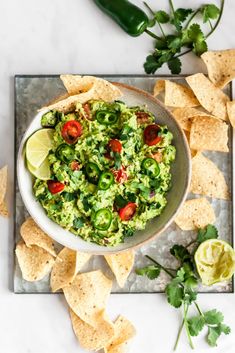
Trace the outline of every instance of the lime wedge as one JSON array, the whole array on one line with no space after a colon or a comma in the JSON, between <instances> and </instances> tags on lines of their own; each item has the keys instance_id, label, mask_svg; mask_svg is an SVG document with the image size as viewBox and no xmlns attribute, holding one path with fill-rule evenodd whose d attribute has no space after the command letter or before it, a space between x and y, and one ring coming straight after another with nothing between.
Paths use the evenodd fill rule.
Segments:
<instances>
[{"instance_id":1,"label":"lime wedge","mask_svg":"<svg viewBox=\"0 0 235 353\"><path fill-rule=\"evenodd\" d=\"M50 149L52 148L53 144L53 138L54 130L52 129L40 129L30 136L26 144L26 158L30 165L35 168L39 168L40 166L46 158Z\"/></svg>"},{"instance_id":2,"label":"lime wedge","mask_svg":"<svg viewBox=\"0 0 235 353\"><path fill-rule=\"evenodd\" d=\"M32 175L33 175L37 178L41 180L49 180L51 176L50 167L49 162L47 157L43 162L39 167L40 168L36 168L31 165L30 162L27 161L27 165L28 169Z\"/></svg>"},{"instance_id":3,"label":"lime wedge","mask_svg":"<svg viewBox=\"0 0 235 353\"><path fill-rule=\"evenodd\" d=\"M216 239L210 239L203 242L198 248L194 256L195 261L198 273L201 278L203 284L207 285L211 285L215 283L224 281L230 279L234 273L235 269L235 252L233 248L226 242L222 240Z\"/></svg>"}]
</instances>

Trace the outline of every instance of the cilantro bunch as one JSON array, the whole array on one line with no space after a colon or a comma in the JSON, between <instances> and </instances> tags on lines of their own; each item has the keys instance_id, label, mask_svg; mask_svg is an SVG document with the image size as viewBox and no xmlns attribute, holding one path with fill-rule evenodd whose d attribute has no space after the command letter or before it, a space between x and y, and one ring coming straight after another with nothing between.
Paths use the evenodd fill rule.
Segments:
<instances>
[{"instance_id":1,"label":"cilantro bunch","mask_svg":"<svg viewBox=\"0 0 235 353\"><path fill-rule=\"evenodd\" d=\"M148 74L153 74L166 62L172 74L179 74L181 71L181 64L180 57L192 51L198 56L204 53L208 49L206 39L214 32L218 25L222 16L224 5L224 0L219 1L221 2L220 8L213 4L205 4L196 9L186 8L179 8L175 9L172 0L169 0L170 9L170 13L161 10L154 12L145 1L145 5L151 13L152 17L149 23L149 28L158 25L161 35L161 36L156 35L148 30L144 31L155 39L154 50L152 54L147 56L144 66L145 72ZM200 23L191 23L197 18L202 19L203 23L209 24L209 33L205 34L202 29ZM166 34L164 30L164 24L170 25L173 29L172 34ZM183 47L187 50L182 51Z\"/></svg>"},{"instance_id":2,"label":"cilantro bunch","mask_svg":"<svg viewBox=\"0 0 235 353\"><path fill-rule=\"evenodd\" d=\"M179 329L174 349L176 350L183 328L185 328L189 344L191 348L194 348L192 337L199 335L203 328L207 328L207 334L206 339L208 344L213 347L217 345L217 340L223 332L226 335L230 333L230 327L224 324L223 320L224 320L223 314L215 309L204 312L202 311L197 302L197 288L199 281L199 279L194 261L194 254L199 245L203 242L209 239L216 239L218 236L218 230L212 225L208 225L206 228L198 230L197 238L186 246L175 244L170 250L171 255L178 259L179 265L177 269L170 269L166 268L148 255L145 256L154 264L136 270L137 275L145 275L151 280L156 279L160 274L163 271L168 274L171 280L167 285L165 289L165 293L167 297L168 303L177 308L183 308L183 318L182 323ZM198 314L189 318L188 316L189 308L193 304ZM191 251L188 250L190 247Z\"/></svg>"}]
</instances>

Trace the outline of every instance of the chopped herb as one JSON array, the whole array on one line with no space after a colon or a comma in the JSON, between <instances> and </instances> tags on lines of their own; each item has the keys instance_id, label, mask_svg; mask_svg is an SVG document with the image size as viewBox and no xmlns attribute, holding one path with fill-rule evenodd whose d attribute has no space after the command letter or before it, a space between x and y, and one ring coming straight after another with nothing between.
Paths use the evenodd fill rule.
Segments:
<instances>
[{"instance_id":1,"label":"chopped herb","mask_svg":"<svg viewBox=\"0 0 235 353\"><path fill-rule=\"evenodd\" d=\"M73 222L73 226L75 229L79 229L83 227L85 222L84 223L84 219L80 217L76 217Z\"/></svg>"},{"instance_id":2,"label":"chopped herb","mask_svg":"<svg viewBox=\"0 0 235 353\"><path fill-rule=\"evenodd\" d=\"M76 195L75 193L63 192L62 195L64 197L65 201L74 201L76 199Z\"/></svg>"}]
</instances>

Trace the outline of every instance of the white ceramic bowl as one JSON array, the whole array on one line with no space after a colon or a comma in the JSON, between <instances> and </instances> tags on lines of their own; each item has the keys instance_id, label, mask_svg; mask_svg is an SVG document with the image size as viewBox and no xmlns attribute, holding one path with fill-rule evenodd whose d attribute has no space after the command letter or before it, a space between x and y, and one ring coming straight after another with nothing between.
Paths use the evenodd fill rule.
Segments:
<instances>
[{"instance_id":1,"label":"white ceramic bowl","mask_svg":"<svg viewBox=\"0 0 235 353\"><path fill-rule=\"evenodd\" d=\"M118 252L138 247L150 240L164 231L172 222L179 208L186 198L190 181L191 172L190 153L186 139L180 127L171 114L162 103L144 91L124 84L116 83L123 93L122 99L128 106L143 105L147 105L148 109L156 116L156 121L161 125L166 124L174 136L173 144L175 145L177 151L176 155L176 159L171 168L172 176L172 187L167 195L168 203L161 215L148 222L145 230L136 232L133 236L125 239L125 242L115 247L104 247L88 242L66 230L48 218L40 203L36 201L32 191L32 177L25 165L24 150L24 146L26 141L29 136L41 127L40 123L41 117L46 111L38 113L32 121L25 133L21 142L18 154L17 167L17 173L19 189L26 208L35 221L48 235L59 243L72 249L88 252L95 254L104 254Z\"/></svg>"}]
</instances>

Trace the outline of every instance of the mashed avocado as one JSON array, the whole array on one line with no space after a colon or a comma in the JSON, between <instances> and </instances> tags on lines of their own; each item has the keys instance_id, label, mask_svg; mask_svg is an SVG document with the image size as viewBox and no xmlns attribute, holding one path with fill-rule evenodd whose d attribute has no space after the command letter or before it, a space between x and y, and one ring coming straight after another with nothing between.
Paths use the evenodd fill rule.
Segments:
<instances>
[{"instance_id":1,"label":"mashed avocado","mask_svg":"<svg viewBox=\"0 0 235 353\"><path fill-rule=\"evenodd\" d=\"M122 102L107 103L102 101L90 101L84 105L78 104L75 111L65 115L58 112L53 112L55 119L53 148L49 155L51 178L49 182L36 179L33 188L35 196L47 213L48 217L64 228L87 241L92 242L105 246L114 246L124 241L125 237L132 236L136 230L144 229L148 220L160 215L167 202L165 196L170 187L171 180L170 165L175 158L175 148L171 143L173 136L166 126L160 126L155 123L155 117L144 107L128 107ZM53 183L60 185L63 189L57 192L57 188L51 189ZM45 115L42 121L46 127ZM51 122L53 117L49 113Z\"/></svg>"}]
</instances>

